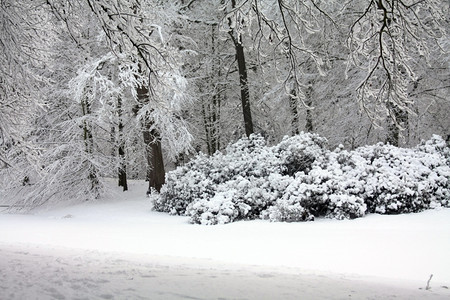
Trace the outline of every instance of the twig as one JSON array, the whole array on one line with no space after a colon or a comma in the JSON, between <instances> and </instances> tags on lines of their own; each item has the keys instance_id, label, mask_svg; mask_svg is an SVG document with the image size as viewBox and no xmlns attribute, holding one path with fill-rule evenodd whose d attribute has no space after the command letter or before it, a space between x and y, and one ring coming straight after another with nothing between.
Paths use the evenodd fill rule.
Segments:
<instances>
[{"instance_id":1,"label":"twig","mask_svg":"<svg viewBox=\"0 0 450 300\"><path fill-rule=\"evenodd\" d=\"M431 289L430 284L430 282L433 276L433 274L431 274L430 277L427 282L426 290L430 290Z\"/></svg>"}]
</instances>

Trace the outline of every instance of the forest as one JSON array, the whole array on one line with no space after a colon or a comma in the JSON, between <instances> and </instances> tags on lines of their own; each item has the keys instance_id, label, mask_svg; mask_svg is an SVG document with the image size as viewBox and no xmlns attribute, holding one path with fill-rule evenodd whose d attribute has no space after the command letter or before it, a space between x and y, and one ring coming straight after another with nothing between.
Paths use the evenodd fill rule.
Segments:
<instances>
[{"instance_id":1,"label":"forest","mask_svg":"<svg viewBox=\"0 0 450 300\"><path fill-rule=\"evenodd\" d=\"M430 198L448 199L449 187L450 73L449 2L436 0L71 0L0 0L0 192L4 199L13 199L13 206L24 210L69 199L83 201L100 198L106 191L105 179L114 177L126 192L129 179L140 179L149 181L148 193L156 194L162 190L164 198L177 188L163 187L167 177L173 186L196 177L182 177L191 166L193 172L210 166L227 172L219 160L240 163L246 156L219 157L224 150L249 155L242 147L252 145L258 149L255 159L274 162L269 166L257 166L247 171L275 168L277 160L273 153L294 139L313 147L312 158L323 154L325 164L351 164L352 159L369 161L387 152L386 164L395 164L396 158L409 157L427 167L413 179L419 182L433 171L437 179L427 189L417 184L415 198L439 192ZM344 210L334 211L335 216L353 217L362 215L364 209L380 212L371 203L374 193L360 198L349 192L344 201L352 204ZM191 206L193 222L200 223L209 203L200 202L196 207ZM302 175L310 185L321 176L309 164ZM277 210L266 212L269 219L290 220L278 203ZM296 218L311 219L320 208L296 211ZM238 215L223 214L227 219L207 218L206 223L229 222ZM175 206L165 207L161 199L154 202L163 211L173 212ZM185 206L182 186L167 202L179 197ZM239 214L260 213L241 205ZM295 178L286 169L275 174ZM387 182L399 174L393 173L382 180ZM275 175L258 173L260 179ZM288 169L292 164L277 161ZM283 178L278 177L268 182L281 182ZM392 203L385 203L385 210L392 208ZM344 170L348 179L355 175ZM376 201L389 201L389 195ZM409 170L406 163L399 172ZM400 198L409 197L406 191ZM222 192L231 187L224 185ZM431 162L426 153L434 157Z\"/></svg>"}]
</instances>

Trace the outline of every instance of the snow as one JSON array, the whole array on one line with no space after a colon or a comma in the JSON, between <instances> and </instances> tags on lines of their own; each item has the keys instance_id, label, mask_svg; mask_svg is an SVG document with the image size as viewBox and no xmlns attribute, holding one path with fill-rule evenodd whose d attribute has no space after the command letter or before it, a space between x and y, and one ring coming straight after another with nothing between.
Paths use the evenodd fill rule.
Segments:
<instances>
[{"instance_id":1,"label":"snow","mask_svg":"<svg viewBox=\"0 0 450 300\"><path fill-rule=\"evenodd\" d=\"M354 220L342 220L320 219L313 222L289 223L274 223L262 220L236 222L224 225L206 226L189 224L188 218L151 211L151 205L145 195L146 183L137 181L130 183L130 192L122 193L117 189L115 193L96 202L88 202L73 206L36 211L33 215L0 213L0 299L178 299L237 299L341 299L345 298L372 299L445 299L450 296L450 209L444 208L406 215L370 215ZM431 290L424 290L432 273Z\"/></svg>"},{"instance_id":2,"label":"snow","mask_svg":"<svg viewBox=\"0 0 450 300\"><path fill-rule=\"evenodd\" d=\"M380 143L370 146L363 146L350 151L340 148L330 151L326 146L326 140L318 135L303 132L298 135L286 137L277 145L269 146L261 135L252 135L242 138L235 143L228 146L224 152L217 151L213 156L198 155L186 164L167 173L166 182L159 195L152 197L155 211L190 216L190 222L205 225L222 224L240 220L261 219L269 219L273 221L303 221L323 217L335 219L351 219L361 217L368 213L393 214L418 212L427 209L441 207L450 208L450 167L449 163L450 151L443 139L437 135L413 148L401 148Z\"/></svg>"}]
</instances>

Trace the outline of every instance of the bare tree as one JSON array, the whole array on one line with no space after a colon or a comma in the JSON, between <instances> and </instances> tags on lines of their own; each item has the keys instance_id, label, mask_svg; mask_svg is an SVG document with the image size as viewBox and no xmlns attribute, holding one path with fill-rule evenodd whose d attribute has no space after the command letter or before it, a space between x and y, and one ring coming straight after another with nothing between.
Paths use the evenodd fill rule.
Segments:
<instances>
[{"instance_id":1,"label":"bare tree","mask_svg":"<svg viewBox=\"0 0 450 300\"><path fill-rule=\"evenodd\" d=\"M250 95L248 83L248 72L244 49L242 33L240 28L244 23L244 13L242 9L246 1L240 4L237 3L236 0L231 0L230 5L230 12L228 15L226 20L228 28L228 33L234 45L236 53L236 62L237 60L239 78L241 103L243 113L245 132L248 137L254 132L252 116L250 104Z\"/></svg>"},{"instance_id":2,"label":"bare tree","mask_svg":"<svg viewBox=\"0 0 450 300\"><path fill-rule=\"evenodd\" d=\"M351 26L347 43L351 53L349 63L361 68L366 72L366 76L357 88L360 105L377 126L386 113L389 117L390 122L387 142L398 146L400 134L408 125L408 114L414 114L412 107L413 102L408 93L412 83L417 81L417 76L412 66L414 60L420 57L430 58L431 50L440 48L440 43L448 37L447 29L448 25L448 3L432 0L424 1L388 0L373 0L360 3L361 12L356 11L357 17L355 21Z\"/></svg>"},{"instance_id":3,"label":"bare tree","mask_svg":"<svg viewBox=\"0 0 450 300\"><path fill-rule=\"evenodd\" d=\"M14 152L26 160L36 161L39 151L33 144L26 139L31 129L31 120L44 104L38 90L44 81L42 74L49 51L48 46L52 36L47 23L47 12L40 2L26 1L21 2L6 0L0 2L0 50L1 54L0 59L0 166L4 166L9 168L16 167L14 162L10 161L13 157L9 156L7 152ZM19 157L14 155L14 159ZM15 170L20 171L20 167Z\"/></svg>"},{"instance_id":4,"label":"bare tree","mask_svg":"<svg viewBox=\"0 0 450 300\"><path fill-rule=\"evenodd\" d=\"M137 66L133 71L134 78L127 77L128 82L123 84L134 87L133 93L136 102L135 109L135 115L140 119L142 126L142 132L147 151L148 173L150 185L149 190L154 189L159 190L164 180L164 166L161 143L165 133L172 129L173 135L168 139L178 139L170 147L169 152L177 152L189 146L182 146L183 143L189 143L189 134L183 130L184 126L179 122L173 111L167 111L171 108L163 105L163 101L171 101L176 97L178 102L181 97L180 89L181 75L178 71L179 65L175 60L176 50L164 39L163 28L174 16L165 10L164 3L148 1L102 1L80 0L80 4L85 4L94 15L109 44L112 51L117 54L125 54L129 63ZM49 1L52 7L62 16L61 9L71 6L71 2L58 0ZM162 121L161 108L164 108L165 118L174 118L172 123L178 123L181 127L168 126ZM185 141L180 143L180 137Z\"/></svg>"}]
</instances>

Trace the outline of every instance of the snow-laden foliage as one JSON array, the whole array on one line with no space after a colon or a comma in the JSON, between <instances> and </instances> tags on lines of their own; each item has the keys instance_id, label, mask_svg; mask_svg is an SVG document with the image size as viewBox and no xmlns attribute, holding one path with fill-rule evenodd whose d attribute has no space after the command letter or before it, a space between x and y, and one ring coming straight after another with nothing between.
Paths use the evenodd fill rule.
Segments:
<instances>
[{"instance_id":1,"label":"snow-laden foliage","mask_svg":"<svg viewBox=\"0 0 450 300\"><path fill-rule=\"evenodd\" d=\"M365 171L360 177L366 185L364 194L369 212L386 213L396 213L417 212L421 210L438 206L449 206L450 192L450 175L448 150L445 146L445 142L439 136L433 136L433 138L413 149L398 148L380 144L360 148L355 152L365 160L366 166Z\"/></svg>"},{"instance_id":2,"label":"snow-laden foliage","mask_svg":"<svg viewBox=\"0 0 450 300\"><path fill-rule=\"evenodd\" d=\"M450 192L448 157L448 149L441 137L436 136L413 149L398 148L393 146L381 144L362 147L352 151L346 151L339 148L332 152L328 152L321 161L317 160L308 174L297 173L295 178L285 191L284 195L266 213L267 218L278 221L295 221L312 220L316 216L323 216L340 219L361 217L368 213L392 214L414 212L439 206L449 206Z\"/></svg>"},{"instance_id":3,"label":"snow-laden foliage","mask_svg":"<svg viewBox=\"0 0 450 300\"><path fill-rule=\"evenodd\" d=\"M341 219L351 219L363 216L367 213L391 214L417 212L426 209L450 205L450 151L441 137L436 136L412 149L400 148L389 145L379 144L357 148L350 152L339 147L333 151L326 150L326 140L317 135L302 133L296 136L284 139L280 144L269 147L261 136L253 135L227 147L226 153L217 152L211 157L200 154L188 164L167 174L166 183L159 195L153 196L154 208L159 211L190 216L191 222L202 224L223 224L237 220L263 218L273 221L308 221L318 217Z\"/></svg>"},{"instance_id":4,"label":"snow-laden foliage","mask_svg":"<svg viewBox=\"0 0 450 300\"><path fill-rule=\"evenodd\" d=\"M283 190L283 183L278 182L280 175L273 173L266 177L250 177L246 178L239 175L235 178L218 185L215 190L215 194L209 199L204 198L198 201L195 201L188 205L186 212L191 218L191 222L209 225L214 224L222 224L231 222L235 220L250 219L256 219L260 217L261 213L271 206L281 194Z\"/></svg>"},{"instance_id":5,"label":"snow-laden foliage","mask_svg":"<svg viewBox=\"0 0 450 300\"><path fill-rule=\"evenodd\" d=\"M327 143L326 139L316 134L305 134L303 133L289 138L285 137L282 142L281 142L271 150L277 153L281 160L281 164L283 168L283 174L291 176L301 171L308 174L312 167L314 162L323 158L326 151Z\"/></svg>"},{"instance_id":6,"label":"snow-laden foliage","mask_svg":"<svg viewBox=\"0 0 450 300\"><path fill-rule=\"evenodd\" d=\"M273 173L277 174L281 172L280 158L266 145L265 141L261 136L253 135L249 138L244 138L226 148L226 154L217 151L211 158L201 154L184 166L166 174L166 183L161 190L161 194L157 196L154 202L155 210L169 212L173 214L185 214L189 204L203 199L211 210L217 210L211 207L212 203L207 203L217 192L230 193L239 192L240 198L232 197L235 201L244 203L251 202L252 209L246 210L242 205L240 216L244 218L253 213L257 215L258 213L254 212L258 197L254 191L256 187L255 182L262 178L267 178L261 182L267 181L268 176ZM199 214L205 208L189 206L189 211L197 210ZM230 198L226 196L212 202L220 206L221 200ZM258 206L266 208L266 200L261 202ZM261 164L262 160L266 163ZM265 199L268 197L259 197Z\"/></svg>"}]
</instances>

